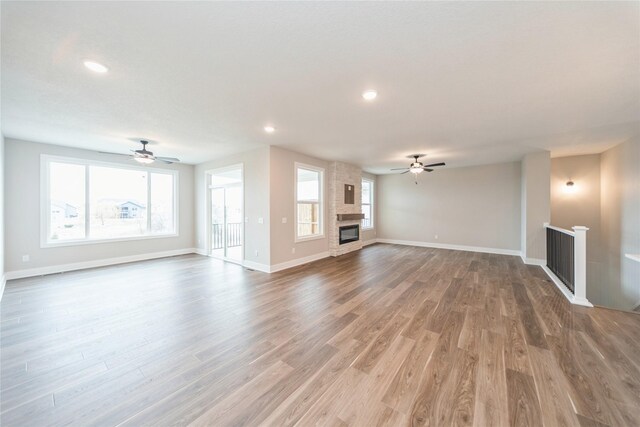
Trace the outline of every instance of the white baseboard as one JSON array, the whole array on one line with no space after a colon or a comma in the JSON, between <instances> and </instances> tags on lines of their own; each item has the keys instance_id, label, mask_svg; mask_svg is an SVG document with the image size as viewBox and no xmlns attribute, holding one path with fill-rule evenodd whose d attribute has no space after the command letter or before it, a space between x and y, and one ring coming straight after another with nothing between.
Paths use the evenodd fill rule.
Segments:
<instances>
[{"instance_id":1,"label":"white baseboard","mask_svg":"<svg viewBox=\"0 0 640 427\"><path fill-rule=\"evenodd\" d=\"M375 240L379 243L385 243L402 245L433 248L457 250L462 251L485 253L504 255L520 256L520 251L516 250L493 248L480 247L460 245L414 241L387 239L379 238Z\"/></svg>"},{"instance_id":2,"label":"white baseboard","mask_svg":"<svg viewBox=\"0 0 640 427\"><path fill-rule=\"evenodd\" d=\"M549 277L564 296L568 299L570 303L583 306L590 307L594 306L585 298L579 298L575 297L558 277L545 265L541 265L542 268Z\"/></svg>"},{"instance_id":3,"label":"white baseboard","mask_svg":"<svg viewBox=\"0 0 640 427\"><path fill-rule=\"evenodd\" d=\"M266 273L270 273L270 267L269 265L255 262L246 260L243 261L243 266L249 269L250 269Z\"/></svg>"},{"instance_id":4,"label":"white baseboard","mask_svg":"<svg viewBox=\"0 0 640 427\"><path fill-rule=\"evenodd\" d=\"M0 279L0 300L1 302L2 298L5 288L6 284L6 275L5 277L4 273Z\"/></svg>"},{"instance_id":5,"label":"white baseboard","mask_svg":"<svg viewBox=\"0 0 640 427\"><path fill-rule=\"evenodd\" d=\"M378 239L370 239L368 240L363 240L363 247L366 246L377 243L378 241Z\"/></svg>"},{"instance_id":6,"label":"white baseboard","mask_svg":"<svg viewBox=\"0 0 640 427\"><path fill-rule=\"evenodd\" d=\"M328 251L308 256L277 264L270 266L270 273L272 273L280 271L298 266L329 257L330 256Z\"/></svg>"},{"instance_id":7,"label":"white baseboard","mask_svg":"<svg viewBox=\"0 0 640 427\"><path fill-rule=\"evenodd\" d=\"M223 261L232 263L237 264L249 269L267 273L271 272L270 271L270 265L255 262L246 260L241 261L227 260L223 260ZM204 256L208 256L212 258L217 258L212 256L203 248L195 248L194 253Z\"/></svg>"},{"instance_id":8,"label":"white baseboard","mask_svg":"<svg viewBox=\"0 0 640 427\"><path fill-rule=\"evenodd\" d=\"M187 248L182 249L150 253L89 261L36 268L6 272L4 276L6 280L10 280L38 276L65 272L106 266L147 260L188 254L197 252L196 248Z\"/></svg>"},{"instance_id":9,"label":"white baseboard","mask_svg":"<svg viewBox=\"0 0 640 427\"><path fill-rule=\"evenodd\" d=\"M520 256L522 260L525 264L529 265L546 266L546 260L544 259L530 258L523 257L521 253Z\"/></svg>"},{"instance_id":10,"label":"white baseboard","mask_svg":"<svg viewBox=\"0 0 640 427\"><path fill-rule=\"evenodd\" d=\"M79 270L133 262L141 261L195 253L201 255L207 256L206 252L200 248L189 248L177 250L167 251L151 253L129 256L58 265L36 268L12 271L8 272L3 276L0 291L0 300L7 280L18 279ZM267 273L272 273L312 262L321 259L329 257L329 252L324 252L292 260L278 264L269 266L269 265L246 260L240 264L247 268Z\"/></svg>"}]
</instances>

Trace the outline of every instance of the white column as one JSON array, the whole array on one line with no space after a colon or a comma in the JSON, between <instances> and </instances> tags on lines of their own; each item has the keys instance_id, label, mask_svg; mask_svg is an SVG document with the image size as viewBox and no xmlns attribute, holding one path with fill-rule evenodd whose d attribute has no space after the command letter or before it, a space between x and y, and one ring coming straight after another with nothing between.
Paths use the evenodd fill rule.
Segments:
<instances>
[{"instance_id":1,"label":"white column","mask_svg":"<svg viewBox=\"0 0 640 427\"><path fill-rule=\"evenodd\" d=\"M589 228L582 226L574 226L572 228L575 234L574 239L574 297L572 303L590 307L594 306L586 299L586 270L587 266L586 245L587 232Z\"/></svg>"}]
</instances>

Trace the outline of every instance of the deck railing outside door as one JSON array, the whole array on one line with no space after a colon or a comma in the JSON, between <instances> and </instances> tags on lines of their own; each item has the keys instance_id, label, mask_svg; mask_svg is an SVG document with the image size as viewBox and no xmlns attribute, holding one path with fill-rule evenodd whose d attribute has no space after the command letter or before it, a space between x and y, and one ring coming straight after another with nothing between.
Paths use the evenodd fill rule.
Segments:
<instances>
[{"instance_id":1,"label":"deck railing outside door","mask_svg":"<svg viewBox=\"0 0 640 427\"><path fill-rule=\"evenodd\" d=\"M241 246L242 242L241 229L242 223L228 223L226 229L227 247L234 247ZM212 224L212 250L224 248L224 224Z\"/></svg>"}]
</instances>

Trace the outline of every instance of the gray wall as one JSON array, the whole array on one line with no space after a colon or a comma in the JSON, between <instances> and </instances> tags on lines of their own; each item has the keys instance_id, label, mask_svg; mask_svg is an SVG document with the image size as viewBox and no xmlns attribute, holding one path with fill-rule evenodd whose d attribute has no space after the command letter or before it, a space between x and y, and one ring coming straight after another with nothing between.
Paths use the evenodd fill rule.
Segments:
<instances>
[{"instance_id":1,"label":"gray wall","mask_svg":"<svg viewBox=\"0 0 640 427\"><path fill-rule=\"evenodd\" d=\"M551 163L549 151L526 154L522 160L521 180L521 250L523 258L528 262L544 262L546 258L546 231L543 224L550 222L550 185Z\"/></svg>"},{"instance_id":2,"label":"gray wall","mask_svg":"<svg viewBox=\"0 0 640 427\"><path fill-rule=\"evenodd\" d=\"M245 260L269 266L270 262L269 234L270 230L269 197L269 147L238 154L197 165L194 174L196 230L196 247L201 251L205 251L207 239L206 232L208 190L206 182L206 172L212 170L242 163L244 171L244 216L248 220L245 224ZM257 218L263 218L263 224L259 223Z\"/></svg>"},{"instance_id":3,"label":"gray wall","mask_svg":"<svg viewBox=\"0 0 640 427\"><path fill-rule=\"evenodd\" d=\"M4 206L5 190L4 185L5 151L5 140L0 127L0 299L1 297L2 287L4 283L5 264L4 260L5 254L5 244L4 221Z\"/></svg>"},{"instance_id":4,"label":"gray wall","mask_svg":"<svg viewBox=\"0 0 640 427\"><path fill-rule=\"evenodd\" d=\"M378 205L377 238L470 246L520 251L520 162L512 162L490 165L450 169L442 168L435 172L420 174L417 186L408 174L379 175L377 180Z\"/></svg>"},{"instance_id":5,"label":"gray wall","mask_svg":"<svg viewBox=\"0 0 640 427\"><path fill-rule=\"evenodd\" d=\"M551 224L568 230L577 225L588 227L587 238L587 297L591 303L602 305L606 303L606 288L603 281L603 272L605 267L602 262L601 239L601 215L600 166L601 156L598 154L555 158L551 160ZM571 192L567 191L566 184L571 179L575 184Z\"/></svg>"},{"instance_id":6,"label":"gray wall","mask_svg":"<svg viewBox=\"0 0 640 427\"><path fill-rule=\"evenodd\" d=\"M132 160L116 156L104 155L91 151L52 145L7 139L5 143L5 203L9 208L5 214L5 271L10 271L37 268L167 251L193 248L194 243L193 198L193 165L152 165L156 168L174 169L179 171L179 236L118 242L87 244L75 246L40 248L40 182L41 154L45 154L130 164ZM30 256L30 262L22 262L22 257L25 253Z\"/></svg>"},{"instance_id":7,"label":"gray wall","mask_svg":"<svg viewBox=\"0 0 640 427\"><path fill-rule=\"evenodd\" d=\"M601 220L603 257L607 265L605 280L607 285L607 290L603 304L615 308L627 310L635 308L640 302L640 263L625 257L625 254L640 254L640 137L636 138L601 153Z\"/></svg>"},{"instance_id":8,"label":"gray wall","mask_svg":"<svg viewBox=\"0 0 640 427\"><path fill-rule=\"evenodd\" d=\"M277 147L270 147L270 178L271 198L270 202L271 214L271 264L274 265L293 260L323 253L328 251L327 223L328 225L328 170L329 162ZM295 162L307 164L325 169L324 178L324 223L325 231L324 238L295 243L295 182L294 178L295 170ZM286 217L286 223L281 222Z\"/></svg>"}]
</instances>

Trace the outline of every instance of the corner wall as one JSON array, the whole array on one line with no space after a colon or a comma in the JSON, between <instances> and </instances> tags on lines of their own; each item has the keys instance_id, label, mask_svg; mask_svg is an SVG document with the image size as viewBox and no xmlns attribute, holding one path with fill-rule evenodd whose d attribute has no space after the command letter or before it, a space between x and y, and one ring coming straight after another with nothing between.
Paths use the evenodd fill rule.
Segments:
<instances>
[{"instance_id":1,"label":"corner wall","mask_svg":"<svg viewBox=\"0 0 640 427\"><path fill-rule=\"evenodd\" d=\"M627 258L625 254L640 254L640 136L634 139L620 144L601 154L601 222L603 259L607 265L605 278L608 287L603 295L603 304L610 307L626 310L632 310L640 304L640 262Z\"/></svg>"},{"instance_id":2,"label":"corner wall","mask_svg":"<svg viewBox=\"0 0 640 427\"><path fill-rule=\"evenodd\" d=\"M550 222L550 186L551 164L550 155L548 151L526 154L522 160L521 179L522 202L521 211L521 254L526 263L546 263L546 231L543 224Z\"/></svg>"}]
</instances>

